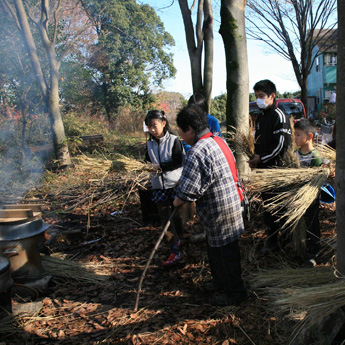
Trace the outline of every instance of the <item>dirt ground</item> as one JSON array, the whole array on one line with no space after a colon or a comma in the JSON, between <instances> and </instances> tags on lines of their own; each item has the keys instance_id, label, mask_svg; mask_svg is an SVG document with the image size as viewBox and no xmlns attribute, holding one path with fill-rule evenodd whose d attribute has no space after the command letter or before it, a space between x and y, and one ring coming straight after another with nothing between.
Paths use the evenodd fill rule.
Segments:
<instances>
[{"instance_id":1,"label":"dirt ground","mask_svg":"<svg viewBox=\"0 0 345 345\"><path fill-rule=\"evenodd\" d=\"M117 209L111 204L99 204L89 211L87 202L77 204L76 200L82 200L86 187L78 188L77 183L68 194L50 192L37 188L28 195L28 199L36 198L47 206L43 213L43 218L50 226L49 233L54 235L48 247L50 255L90 265L100 274L106 275L106 280L99 281L91 270L89 274L90 280L81 279L77 274L73 277L53 276L46 291L41 292L33 302L39 306L34 316L16 316L16 331L2 334L2 344L151 344L211 344L228 345L232 344L257 345L287 344L287 340L297 323L272 310L271 301L251 286L251 275L260 270L285 266L297 267L288 250L282 250L269 255L259 254L265 238L259 203L253 203L252 218L241 241L243 276L249 292L248 299L239 306L217 307L210 303L211 295L203 290L203 285L210 277L205 243L192 244L189 237L201 231L197 218L189 220L182 242L182 258L179 264L169 269L163 269L162 262L167 258L168 252L167 242L163 240L146 274L140 295L138 311L134 311L138 285L142 272L161 230L157 224L144 224L139 198L134 189L131 198L125 201L123 210L120 202ZM335 205L321 205L320 216L323 238L332 238L335 230ZM19 305L31 302L16 295L13 299L13 310ZM319 258L318 265L329 265L332 257L330 253ZM88 201L96 204L97 199L95 192L93 198Z\"/></svg>"}]
</instances>

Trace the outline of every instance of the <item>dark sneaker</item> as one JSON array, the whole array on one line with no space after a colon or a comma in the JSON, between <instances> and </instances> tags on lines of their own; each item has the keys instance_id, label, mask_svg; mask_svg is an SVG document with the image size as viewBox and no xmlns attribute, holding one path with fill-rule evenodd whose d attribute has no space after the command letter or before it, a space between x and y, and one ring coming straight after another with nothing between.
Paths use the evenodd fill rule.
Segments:
<instances>
[{"instance_id":1,"label":"dark sneaker","mask_svg":"<svg viewBox=\"0 0 345 345\"><path fill-rule=\"evenodd\" d=\"M163 266L166 267L170 267L174 265L180 260L181 256L182 255L178 254L171 253L167 260L163 263Z\"/></svg>"},{"instance_id":2,"label":"dark sneaker","mask_svg":"<svg viewBox=\"0 0 345 345\"><path fill-rule=\"evenodd\" d=\"M219 290L221 289L217 286L211 281L204 283L204 290L210 292L214 292Z\"/></svg>"},{"instance_id":3,"label":"dark sneaker","mask_svg":"<svg viewBox=\"0 0 345 345\"><path fill-rule=\"evenodd\" d=\"M229 306L231 305L236 306L240 304L245 300L247 296L246 293L234 293L230 294L230 295L226 293L222 293L222 294L217 295L212 298L212 303L218 306Z\"/></svg>"},{"instance_id":4,"label":"dark sneaker","mask_svg":"<svg viewBox=\"0 0 345 345\"><path fill-rule=\"evenodd\" d=\"M203 233L197 234L190 237L190 242L193 243L201 243L206 241L206 234L204 231Z\"/></svg>"}]
</instances>

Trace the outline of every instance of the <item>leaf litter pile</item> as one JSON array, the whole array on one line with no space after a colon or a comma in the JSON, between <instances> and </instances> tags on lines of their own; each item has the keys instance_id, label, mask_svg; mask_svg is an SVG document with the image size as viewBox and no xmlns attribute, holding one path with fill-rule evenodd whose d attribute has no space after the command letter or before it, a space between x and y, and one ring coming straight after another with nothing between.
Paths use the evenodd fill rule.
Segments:
<instances>
[{"instance_id":1,"label":"leaf litter pile","mask_svg":"<svg viewBox=\"0 0 345 345\"><path fill-rule=\"evenodd\" d=\"M252 218L241 241L243 276L249 292L248 299L239 306L217 307L210 303L210 294L203 290L203 284L211 278L209 269L205 243L192 243L189 237L202 231L196 216L188 222L182 241L182 260L175 268L163 269L162 264L169 254L167 243L163 240L153 259L143 282L138 311L134 312L134 308L139 280L154 245L162 230L156 217L151 223L144 223L138 189L149 189L148 175L144 168L123 160L123 168L115 169L114 162L83 158L75 163L75 167L59 173L47 172L43 183L26 194L26 201L44 203L43 220L51 225L48 232L53 237L48 241L49 255L42 253L42 263L47 273L52 276L47 290L38 292L37 296L31 300L16 296L12 302L14 311L19 304L35 304L35 313L9 316L1 320L0 333L5 344L141 344L218 344L222 345L239 344L287 344L292 330L299 325L298 321L286 312L286 306L280 310L271 298L270 293L282 301L286 287L276 286L274 282L281 281L280 274L285 271L285 279L294 286L303 287L297 264L291 258L288 246L279 252L267 255L259 253L266 238L261 218L262 205L258 201L252 200ZM323 206L319 209L324 246L330 247L335 235L335 205ZM320 269L331 269L331 261L334 251L328 248L320 258ZM270 277L277 275L277 279L267 280L267 271Z\"/></svg>"}]
</instances>

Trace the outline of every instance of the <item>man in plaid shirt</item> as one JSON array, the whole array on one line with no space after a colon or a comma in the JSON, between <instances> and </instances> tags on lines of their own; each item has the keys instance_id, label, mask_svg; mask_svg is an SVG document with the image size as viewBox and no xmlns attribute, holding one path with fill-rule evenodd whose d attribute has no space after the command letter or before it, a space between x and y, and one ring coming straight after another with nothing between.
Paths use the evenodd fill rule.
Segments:
<instances>
[{"instance_id":1,"label":"man in plaid shirt","mask_svg":"<svg viewBox=\"0 0 345 345\"><path fill-rule=\"evenodd\" d=\"M200 221L206 232L207 238L207 247L210 267L213 280L205 285L205 289L209 291L223 290L221 294L214 295L213 302L217 305L236 305L242 302L246 296L246 290L241 275L241 258L238 240L244 231L240 200L237 189L227 158L218 144L212 137L213 136L208 127L207 115L199 106L192 104L181 110L177 116L177 123L181 138L193 147L189 150L183 164L183 171L176 190L177 197L174 201L174 206L178 207L187 202L196 202L197 213Z\"/></svg>"}]
</instances>

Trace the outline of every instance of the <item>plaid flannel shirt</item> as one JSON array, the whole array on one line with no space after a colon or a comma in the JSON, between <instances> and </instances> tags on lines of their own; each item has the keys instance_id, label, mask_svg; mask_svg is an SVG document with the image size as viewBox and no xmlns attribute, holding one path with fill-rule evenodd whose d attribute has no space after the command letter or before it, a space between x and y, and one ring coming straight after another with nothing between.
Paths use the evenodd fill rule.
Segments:
<instances>
[{"instance_id":1,"label":"plaid flannel shirt","mask_svg":"<svg viewBox=\"0 0 345 345\"><path fill-rule=\"evenodd\" d=\"M198 139L198 141L187 154L183 163L183 171L176 190L177 196L181 199L188 202L196 201L197 212L199 219L207 233L208 242L211 247L219 247L230 243L238 239L244 231L244 227L239 196L229 165L222 151L213 138Z\"/></svg>"}]
</instances>

